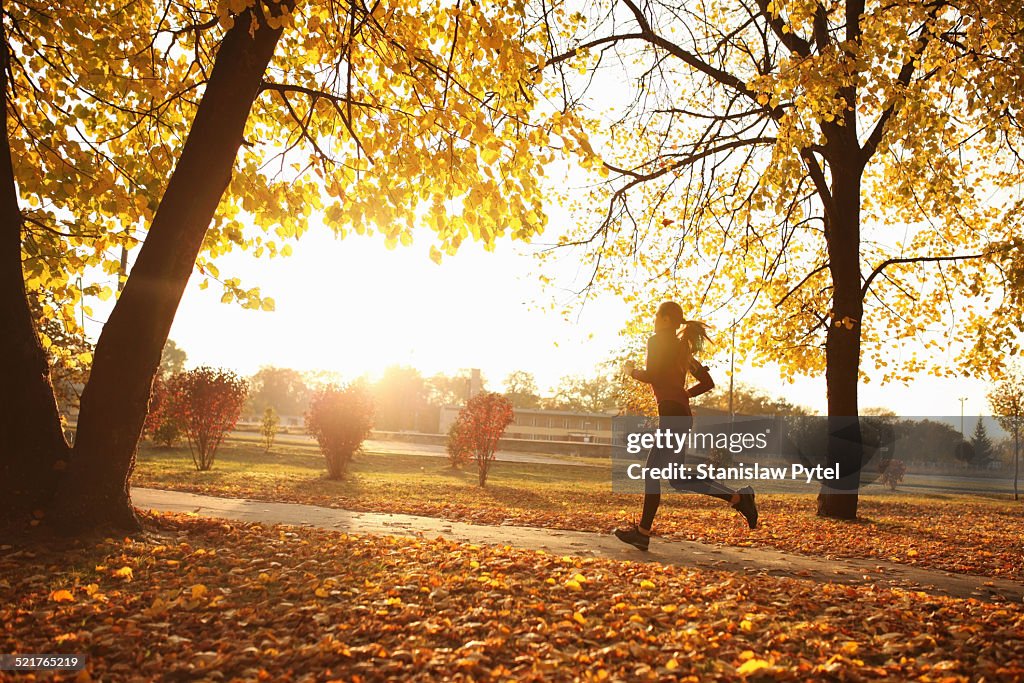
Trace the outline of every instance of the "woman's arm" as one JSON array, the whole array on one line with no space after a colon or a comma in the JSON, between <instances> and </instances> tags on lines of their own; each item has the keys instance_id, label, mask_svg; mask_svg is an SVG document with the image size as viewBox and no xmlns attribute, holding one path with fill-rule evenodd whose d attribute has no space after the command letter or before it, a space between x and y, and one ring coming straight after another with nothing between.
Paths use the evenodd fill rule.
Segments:
<instances>
[{"instance_id":1,"label":"woman's arm","mask_svg":"<svg viewBox=\"0 0 1024 683\"><path fill-rule=\"evenodd\" d=\"M693 398L699 396L713 389L715 385L707 367L694 360L690 369L691 374L699 383L687 390L688 397Z\"/></svg>"},{"instance_id":2,"label":"woman's arm","mask_svg":"<svg viewBox=\"0 0 1024 683\"><path fill-rule=\"evenodd\" d=\"M645 383L651 384L652 380L649 372L645 369L638 369L634 368L630 373L632 378L638 381Z\"/></svg>"},{"instance_id":3,"label":"woman's arm","mask_svg":"<svg viewBox=\"0 0 1024 683\"><path fill-rule=\"evenodd\" d=\"M635 368L630 371L630 376L634 379L638 381L650 384L652 383L651 371L652 363L652 344L649 339L647 346L647 353L644 370Z\"/></svg>"}]
</instances>

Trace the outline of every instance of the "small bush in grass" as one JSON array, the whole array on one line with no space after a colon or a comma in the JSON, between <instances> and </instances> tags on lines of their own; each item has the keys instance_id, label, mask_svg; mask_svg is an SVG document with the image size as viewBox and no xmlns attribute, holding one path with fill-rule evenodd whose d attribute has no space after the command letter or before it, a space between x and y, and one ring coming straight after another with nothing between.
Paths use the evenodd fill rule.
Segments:
<instances>
[{"instance_id":1,"label":"small bush in grass","mask_svg":"<svg viewBox=\"0 0 1024 683\"><path fill-rule=\"evenodd\" d=\"M264 412L260 427L260 432L265 449L265 452L269 452L273 445L276 435L279 431L280 418L273 407L267 407Z\"/></svg>"},{"instance_id":2,"label":"small bush in grass","mask_svg":"<svg viewBox=\"0 0 1024 683\"><path fill-rule=\"evenodd\" d=\"M512 403L502 395L491 392L483 392L471 399L459 413L456 423L462 425L458 428L460 437L465 439L465 446L477 463L479 483L481 487L485 486L490 466L495 457L498 443L508 425L512 422L514 416Z\"/></svg>"},{"instance_id":3,"label":"small bush in grass","mask_svg":"<svg viewBox=\"0 0 1024 683\"><path fill-rule=\"evenodd\" d=\"M186 435L194 463L198 471L207 471L212 467L217 449L228 432L233 429L240 415L247 393L246 381L229 370L202 367L175 375L167 382L170 395L170 408Z\"/></svg>"},{"instance_id":4,"label":"small bush in grass","mask_svg":"<svg viewBox=\"0 0 1024 683\"><path fill-rule=\"evenodd\" d=\"M715 447L711 449L708 455L708 462L717 467L727 467L733 465L733 458L728 449Z\"/></svg>"},{"instance_id":5,"label":"small bush in grass","mask_svg":"<svg viewBox=\"0 0 1024 683\"><path fill-rule=\"evenodd\" d=\"M172 409L172 402L173 396L167 383L163 379L158 377L152 387L148 413L144 425L144 434L156 444L165 447L172 447L180 439L182 430L177 418Z\"/></svg>"},{"instance_id":6,"label":"small bush in grass","mask_svg":"<svg viewBox=\"0 0 1024 683\"><path fill-rule=\"evenodd\" d=\"M317 441L326 462L329 478L337 480L343 479L353 456L372 429L375 410L372 394L361 383L355 383L341 387L332 385L321 389L314 394L305 417L307 430Z\"/></svg>"},{"instance_id":7,"label":"small bush in grass","mask_svg":"<svg viewBox=\"0 0 1024 683\"><path fill-rule=\"evenodd\" d=\"M890 459L886 461L879 478L879 482L888 486L893 491L897 490L898 485L903 482L906 471L906 466L903 461L896 459Z\"/></svg>"}]
</instances>

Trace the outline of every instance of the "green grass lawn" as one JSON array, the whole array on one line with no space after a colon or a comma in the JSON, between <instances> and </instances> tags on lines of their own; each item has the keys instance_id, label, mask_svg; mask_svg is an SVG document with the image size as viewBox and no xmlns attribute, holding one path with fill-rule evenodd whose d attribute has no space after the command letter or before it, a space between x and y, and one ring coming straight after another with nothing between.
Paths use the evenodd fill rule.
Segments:
<instances>
[{"instance_id":1,"label":"green grass lawn","mask_svg":"<svg viewBox=\"0 0 1024 683\"><path fill-rule=\"evenodd\" d=\"M583 495L610 494L610 467L498 462L492 463L486 487L479 487L475 465L453 470L445 458L420 455L363 453L355 457L345 481L327 480L324 459L312 446L287 444L274 447L270 453L243 440L230 440L219 450L213 469L204 473L195 470L187 447L167 448L143 446L140 450L133 484L144 486L201 491L223 495L236 495L266 499L277 499L363 509L378 502L389 506L404 500L408 504L505 506L509 509L564 510L567 501Z\"/></svg>"}]
</instances>

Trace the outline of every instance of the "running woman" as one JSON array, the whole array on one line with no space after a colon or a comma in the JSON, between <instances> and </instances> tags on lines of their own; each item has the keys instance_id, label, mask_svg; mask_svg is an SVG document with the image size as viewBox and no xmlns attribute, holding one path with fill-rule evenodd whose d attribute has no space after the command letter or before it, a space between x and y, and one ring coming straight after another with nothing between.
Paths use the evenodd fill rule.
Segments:
<instances>
[{"instance_id":1,"label":"running woman","mask_svg":"<svg viewBox=\"0 0 1024 683\"><path fill-rule=\"evenodd\" d=\"M660 304L654 320L655 334L648 339L646 366L643 370L634 367L632 362L627 362L624 369L632 378L651 385L658 403L659 418L689 418L693 422L689 399L710 391L715 386L707 368L695 360L694 354L700 351L707 337L706 326L700 322L685 320L679 303L669 301ZM689 481L670 481L673 488L706 494L724 500L743 515L752 530L757 527L758 513L753 489L749 486L734 490L715 480L693 480ZM627 528L614 530L617 538L641 550L648 550L654 519L662 497L660 479L646 478L641 521ZM674 456L670 450L651 448L646 463L646 468L661 468L669 464ZM678 428L680 420L661 420L661 428ZM686 374L690 374L699 382L687 391L686 386Z\"/></svg>"}]
</instances>

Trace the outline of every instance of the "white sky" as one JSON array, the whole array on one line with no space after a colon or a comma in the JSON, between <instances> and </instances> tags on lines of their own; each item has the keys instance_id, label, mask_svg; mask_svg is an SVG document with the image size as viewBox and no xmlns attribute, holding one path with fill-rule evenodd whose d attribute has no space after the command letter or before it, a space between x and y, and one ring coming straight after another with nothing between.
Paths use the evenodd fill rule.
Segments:
<instances>
[{"instance_id":1,"label":"white sky","mask_svg":"<svg viewBox=\"0 0 1024 683\"><path fill-rule=\"evenodd\" d=\"M379 237L335 239L327 229L312 230L295 245L293 257L259 261L246 253L231 254L219 262L222 275L243 277L243 286L261 285L264 295L275 297L277 310L270 313L221 304L219 287L215 282L205 291L198 289L199 275L192 278L181 304L170 335L188 354L188 366L203 364L228 367L249 375L263 365L335 371L346 377L378 374L390 364L413 365L425 375L471 367L480 368L492 389L499 389L506 374L517 369L533 373L543 391L554 386L562 375L591 373L620 346L619 332L629 316L629 306L604 294L568 321L548 305L569 295L538 283L539 265L529 252L536 247L503 240L491 254L474 244L465 244L458 254L438 266L428 259L429 236L423 235L412 247L387 250ZM959 415L961 396L967 396L966 414L986 414L985 384L970 380L941 380L931 377L908 386L867 384L861 388L861 407L886 406L903 415ZM771 368L748 368L737 359L737 380L824 413L825 405L824 377L783 383ZM722 391L728 386L728 350L709 360ZM555 267L556 284L570 286L575 276L574 264L564 262Z\"/></svg>"}]
</instances>

